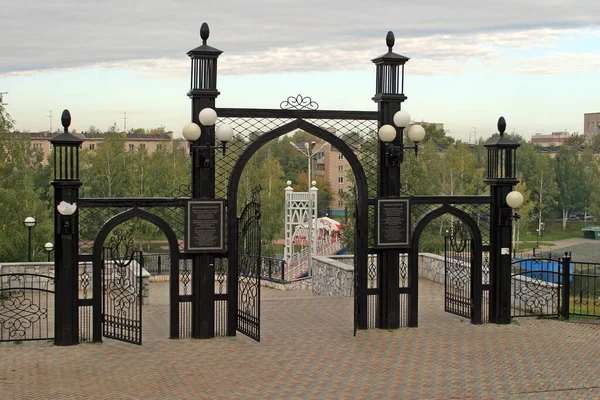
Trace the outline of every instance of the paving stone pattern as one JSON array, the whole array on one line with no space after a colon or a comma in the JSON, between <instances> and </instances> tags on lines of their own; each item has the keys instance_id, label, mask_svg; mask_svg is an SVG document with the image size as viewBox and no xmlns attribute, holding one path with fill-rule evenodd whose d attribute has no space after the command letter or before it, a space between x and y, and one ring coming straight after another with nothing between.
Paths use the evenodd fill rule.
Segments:
<instances>
[{"instance_id":1,"label":"paving stone pattern","mask_svg":"<svg viewBox=\"0 0 600 400\"><path fill-rule=\"evenodd\" d=\"M29 342L21 344L0 343L0 399L268 399L277 398L318 399L389 398L398 399L427 398L528 399L568 398L600 398L600 325L527 318L510 325L472 325L466 320L443 312L443 286L422 279L420 283L420 327L392 331L380 330L361 331L353 338L353 299L340 297L312 297L310 291L279 291L263 288L261 342L257 343L240 334L233 338L168 340L168 282L151 283L151 302L144 309L144 345L138 346L107 339L103 344L88 344L70 347L56 347L49 343Z\"/></svg>"}]
</instances>

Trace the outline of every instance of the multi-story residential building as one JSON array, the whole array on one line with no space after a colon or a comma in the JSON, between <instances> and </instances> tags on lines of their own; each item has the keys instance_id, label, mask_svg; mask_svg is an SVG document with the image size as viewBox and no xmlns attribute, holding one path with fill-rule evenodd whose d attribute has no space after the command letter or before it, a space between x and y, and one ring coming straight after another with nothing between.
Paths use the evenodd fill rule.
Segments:
<instances>
[{"instance_id":1,"label":"multi-story residential building","mask_svg":"<svg viewBox=\"0 0 600 400\"><path fill-rule=\"evenodd\" d=\"M125 137L125 145L127 150L134 151L140 148L146 148L149 154L157 150L171 145L183 148L187 148L187 141L180 139L173 139L173 132L169 132L157 134L122 133ZM39 149L43 152L45 163L52 150L51 139L58 134L47 132L38 132L36 133L29 133L30 142L32 147ZM75 135L83 139L82 149L96 150L101 148L105 134L94 134L84 133Z\"/></svg>"},{"instance_id":2,"label":"multi-story residential building","mask_svg":"<svg viewBox=\"0 0 600 400\"><path fill-rule=\"evenodd\" d=\"M561 131L557 132L553 132L549 135L545 135L538 133L534 134L531 138L531 142L532 144L544 147L562 146L569 137L569 133L565 131Z\"/></svg>"},{"instance_id":3,"label":"multi-story residential building","mask_svg":"<svg viewBox=\"0 0 600 400\"><path fill-rule=\"evenodd\" d=\"M595 135L600 134L600 112L594 113L584 113L584 127L583 131L585 138L589 138Z\"/></svg>"},{"instance_id":4,"label":"multi-story residential building","mask_svg":"<svg viewBox=\"0 0 600 400\"><path fill-rule=\"evenodd\" d=\"M351 182L348 178L348 174L352 174L352 170L348 162L340 151L329 143L318 140L315 148L320 149L315 155L315 161L313 164L313 173L317 176L321 176L327 181L332 192L332 199L330 205L331 216L344 216L346 212L344 201L342 199L341 193L350 190L352 186Z\"/></svg>"}]
</instances>

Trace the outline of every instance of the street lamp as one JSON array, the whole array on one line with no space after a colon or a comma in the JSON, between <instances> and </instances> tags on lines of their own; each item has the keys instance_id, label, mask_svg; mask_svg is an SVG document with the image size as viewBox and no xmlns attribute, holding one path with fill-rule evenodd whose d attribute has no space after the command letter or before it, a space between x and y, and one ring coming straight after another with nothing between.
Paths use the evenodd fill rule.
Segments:
<instances>
[{"instance_id":1,"label":"street lamp","mask_svg":"<svg viewBox=\"0 0 600 400\"><path fill-rule=\"evenodd\" d=\"M31 217L26 217L23 222L24 226L28 228L28 262L32 262L32 247L31 232L32 228L36 225L36 221L35 218Z\"/></svg>"},{"instance_id":2,"label":"street lamp","mask_svg":"<svg viewBox=\"0 0 600 400\"><path fill-rule=\"evenodd\" d=\"M196 150L200 157L196 158L199 160L200 158L204 159L204 167L210 167L214 166L214 150L217 146L211 146L208 140L203 144L196 143L201 135L201 129L199 125L193 122L191 122L183 126L182 132L183 137L191 143L191 151ZM226 154L226 144L233 139L233 130L228 124L222 124L215 129L215 138L221 141L222 149L222 155ZM215 125L217 118L217 114L215 110L211 108L204 108L199 113L199 121L202 126L209 127Z\"/></svg>"},{"instance_id":3,"label":"street lamp","mask_svg":"<svg viewBox=\"0 0 600 400\"><path fill-rule=\"evenodd\" d=\"M308 249L307 261L308 263L308 275L312 276L312 255L313 249L312 236L312 232L314 228L313 211L313 190L316 191L316 182L312 180L312 157L320 151L326 144L325 142L317 151L313 151L316 144L316 140L311 142L304 142L304 148L299 147L296 143L290 142L291 145L308 158L308 206L309 226L307 239L309 244Z\"/></svg>"},{"instance_id":4,"label":"street lamp","mask_svg":"<svg viewBox=\"0 0 600 400\"><path fill-rule=\"evenodd\" d=\"M54 247L53 243L49 242L47 242L44 246L44 248L47 253L47 261L50 262L50 253L53 251Z\"/></svg>"},{"instance_id":5,"label":"street lamp","mask_svg":"<svg viewBox=\"0 0 600 400\"><path fill-rule=\"evenodd\" d=\"M418 153L418 143L424 140L425 134L424 128L420 125L415 124L410 125L410 116L408 112L401 110L394 114L393 120L395 126L387 124L380 127L378 133L379 138L385 145L385 167L399 167L404 160L404 149L414 149L416 156ZM408 127L406 136L415 145L408 146L403 144L401 140L401 145L396 145L392 143L397 138L397 127L403 130Z\"/></svg>"}]
</instances>

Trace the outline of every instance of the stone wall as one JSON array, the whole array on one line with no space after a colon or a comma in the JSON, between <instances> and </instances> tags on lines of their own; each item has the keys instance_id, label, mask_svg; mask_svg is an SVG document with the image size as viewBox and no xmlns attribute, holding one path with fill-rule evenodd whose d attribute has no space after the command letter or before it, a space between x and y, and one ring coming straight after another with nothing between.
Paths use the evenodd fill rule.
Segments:
<instances>
[{"instance_id":1,"label":"stone wall","mask_svg":"<svg viewBox=\"0 0 600 400\"><path fill-rule=\"evenodd\" d=\"M313 256L313 280L312 285L313 291L313 295L318 296L353 296L354 290L354 267L343 262L337 260L332 257Z\"/></svg>"}]
</instances>

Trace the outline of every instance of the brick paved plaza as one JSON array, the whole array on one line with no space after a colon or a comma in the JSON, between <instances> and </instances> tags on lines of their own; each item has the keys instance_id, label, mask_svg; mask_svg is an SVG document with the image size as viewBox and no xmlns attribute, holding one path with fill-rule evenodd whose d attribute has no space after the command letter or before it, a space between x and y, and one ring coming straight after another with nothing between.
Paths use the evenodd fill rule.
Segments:
<instances>
[{"instance_id":1,"label":"brick paved plaza","mask_svg":"<svg viewBox=\"0 0 600 400\"><path fill-rule=\"evenodd\" d=\"M303 291L283 292L263 288L261 342L257 343L243 336L208 340L168 340L167 282L151 283L151 304L144 309L144 345L139 346L108 340L101 344L87 344L71 347L56 347L46 342L0 343L0 399L37 399L60 398L87 399L164 399L232 398L243 399L280 398L486 398L493 399L600 398L600 325L525 318L507 326L487 325L477 326L443 311L443 286L420 280L420 327L393 331L372 330L360 332L353 338L353 300L349 298L315 298Z\"/></svg>"}]
</instances>

